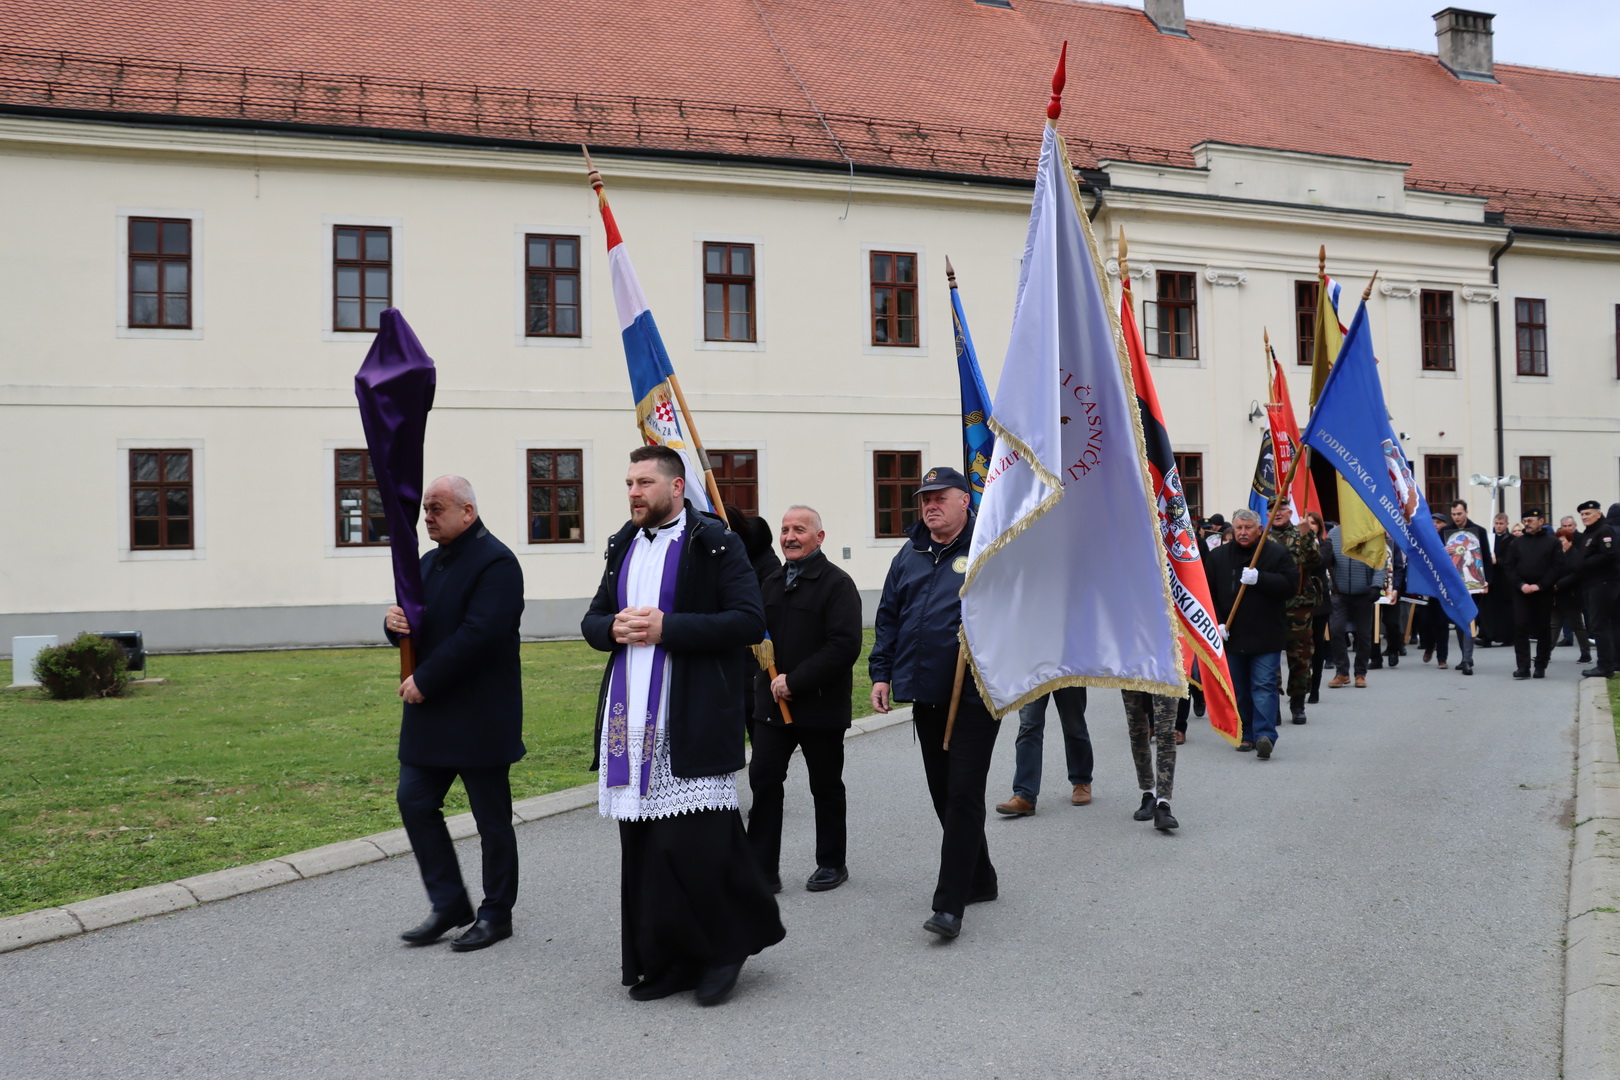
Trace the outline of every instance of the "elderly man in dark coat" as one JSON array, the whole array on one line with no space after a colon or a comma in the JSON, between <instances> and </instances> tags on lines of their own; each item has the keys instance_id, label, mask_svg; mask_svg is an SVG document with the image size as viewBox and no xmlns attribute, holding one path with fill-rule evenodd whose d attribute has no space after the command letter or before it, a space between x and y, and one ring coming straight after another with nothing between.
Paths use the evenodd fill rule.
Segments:
<instances>
[{"instance_id":1,"label":"elderly man in dark coat","mask_svg":"<svg viewBox=\"0 0 1620 1080\"><path fill-rule=\"evenodd\" d=\"M427 535L439 545L423 556L424 617L413 632L399 606L389 607L384 626L394 645L409 633L415 646L416 669L398 688L404 703L399 745L400 773L397 801L433 910L424 922L400 936L412 944L429 944L454 927L475 923L451 945L457 952L480 949L511 936L511 915L518 884L518 861L509 778L510 765L524 756L518 626L524 605L522 573L515 556L481 523L472 486L462 477L443 476L430 483L423 497ZM445 796L458 774L462 779L482 840L484 899L474 912L442 813Z\"/></svg>"},{"instance_id":2,"label":"elderly man in dark coat","mask_svg":"<svg viewBox=\"0 0 1620 1080\"><path fill-rule=\"evenodd\" d=\"M1280 656L1288 640L1285 604L1297 589L1298 571L1293 559L1282 545L1264 538L1258 514L1243 508L1233 515L1234 542L1222 545L1210 554L1206 569L1217 613L1231 613L1231 624L1222 624L1219 631L1227 641L1228 666L1243 728L1239 750L1255 750L1262 761L1270 757L1277 738ZM1234 614L1233 606L1240 590L1245 598ZM1256 544L1263 545L1255 562Z\"/></svg>"},{"instance_id":3,"label":"elderly man in dark coat","mask_svg":"<svg viewBox=\"0 0 1620 1080\"><path fill-rule=\"evenodd\" d=\"M828 891L846 882L846 796L842 777L845 730L851 725L853 668L862 648L860 597L851 576L828 560L823 549L825 533L819 513L807 506L791 506L784 514L779 540L787 563L764 578L761 590L777 673L774 679L761 671L756 677L755 725L749 775L753 800L747 836L774 889L780 889L779 868L785 780L795 746L803 753L815 810L817 867L806 883L808 891Z\"/></svg>"},{"instance_id":4,"label":"elderly man in dark coat","mask_svg":"<svg viewBox=\"0 0 1620 1080\"><path fill-rule=\"evenodd\" d=\"M763 640L765 627L758 582L739 537L714 516L698 512L684 498L685 463L675 450L653 444L632 451L626 481L632 518L609 539L602 583L582 621L582 635L594 648L612 654L603 676L597 714L595 769L599 769L599 812L618 822L621 851L620 921L623 980L634 1000L649 1001L693 989L698 1004L715 1005L731 994L746 959L784 938L777 906L745 836L734 775L744 764L744 704L739 689L750 677L747 646Z\"/></svg>"}]
</instances>

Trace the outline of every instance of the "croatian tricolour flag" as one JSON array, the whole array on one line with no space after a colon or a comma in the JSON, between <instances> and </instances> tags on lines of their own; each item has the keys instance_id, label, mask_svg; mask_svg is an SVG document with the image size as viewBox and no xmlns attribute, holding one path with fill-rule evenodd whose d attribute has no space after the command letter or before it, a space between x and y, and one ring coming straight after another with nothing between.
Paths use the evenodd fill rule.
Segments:
<instances>
[{"instance_id":1,"label":"croatian tricolour flag","mask_svg":"<svg viewBox=\"0 0 1620 1080\"><path fill-rule=\"evenodd\" d=\"M607 240L610 276L640 429L647 443L667 446L681 454L686 466L686 496L699 510L713 510L705 485L704 475L694 459L671 384L673 369L603 190L597 190Z\"/></svg>"},{"instance_id":2,"label":"croatian tricolour flag","mask_svg":"<svg viewBox=\"0 0 1620 1080\"><path fill-rule=\"evenodd\" d=\"M1160 523L1144 460L1143 432L1129 362L1101 284L1103 276L1062 141L1049 124L1043 140L1010 341L989 421L996 438L961 595L963 633L975 677L989 710L998 717L1052 689L1076 685L1104 686L1185 697L1186 690Z\"/></svg>"}]
</instances>

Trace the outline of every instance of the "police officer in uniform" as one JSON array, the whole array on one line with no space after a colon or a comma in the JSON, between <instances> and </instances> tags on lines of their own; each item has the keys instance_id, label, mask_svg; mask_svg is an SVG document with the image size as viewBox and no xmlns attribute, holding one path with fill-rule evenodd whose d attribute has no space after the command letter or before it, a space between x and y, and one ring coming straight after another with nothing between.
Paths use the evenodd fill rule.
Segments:
<instances>
[{"instance_id":1,"label":"police officer in uniform","mask_svg":"<svg viewBox=\"0 0 1620 1080\"><path fill-rule=\"evenodd\" d=\"M972 678L965 678L949 750L942 747L956 667L961 616L959 593L965 577L974 523L968 479L953 468L928 469L917 492L922 511L888 571L875 621L875 642L869 658L873 709L887 714L896 700L913 702L913 717L930 794L943 831L939 871L926 930L948 940L959 936L965 905L998 897L997 875L989 857L984 833L987 775L1000 723L983 704Z\"/></svg>"},{"instance_id":2,"label":"police officer in uniform","mask_svg":"<svg viewBox=\"0 0 1620 1080\"><path fill-rule=\"evenodd\" d=\"M1577 573L1581 584L1588 629L1596 644L1596 661L1594 667L1583 670L1583 677L1609 677L1616 674L1615 607L1620 591L1620 551L1614 529L1604 517L1601 504L1595 500L1587 500L1577 508L1585 527L1579 538L1580 556Z\"/></svg>"}]
</instances>

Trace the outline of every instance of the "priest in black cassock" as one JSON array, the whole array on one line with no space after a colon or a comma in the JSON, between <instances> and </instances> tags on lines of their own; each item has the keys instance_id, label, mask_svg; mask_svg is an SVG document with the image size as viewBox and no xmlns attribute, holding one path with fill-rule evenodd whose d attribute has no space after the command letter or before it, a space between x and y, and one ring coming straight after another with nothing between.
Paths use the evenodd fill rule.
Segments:
<instances>
[{"instance_id":1,"label":"priest in black cassock","mask_svg":"<svg viewBox=\"0 0 1620 1080\"><path fill-rule=\"evenodd\" d=\"M744 766L744 712L738 687L750 676L748 646L763 639L766 627L758 584L741 539L715 517L695 510L684 498L685 461L667 446L643 446L632 452L626 481L632 519L610 539L602 582L582 623L582 634L593 647L613 654L603 677L596 733L600 813L619 822L621 849L621 933L623 980L635 1000L651 1000L694 989L699 1004L716 1005L732 991L745 960L785 937L774 896L748 844L738 805L735 773Z\"/></svg>"}]
</instances>

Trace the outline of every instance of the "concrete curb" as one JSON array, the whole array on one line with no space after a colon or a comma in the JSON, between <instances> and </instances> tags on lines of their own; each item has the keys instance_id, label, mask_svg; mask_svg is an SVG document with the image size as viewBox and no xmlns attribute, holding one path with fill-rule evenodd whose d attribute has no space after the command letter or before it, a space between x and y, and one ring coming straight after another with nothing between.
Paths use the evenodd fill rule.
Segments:
<instances>
[{"instance_id":1,"label":"concrete curb","mask_svg":"<svg viewBox=\"0 0 1620 1080\"><path fill-rule=\"evenodd\" d=\"M412 850L402 828L336 843L274 859L166 883L0 918L0 949L2 953L179 910L408 853ZM513 803L514 824L522 824L596 805L598 785L594 782ZM846 740L911 721L910 708L858 719L846 733ZM476 835L476 825L470 812L445 819L453 841Z\"/></svg>"},{"instance_id":2,"label":"concrete curb","mask_svg":"<svg viewBox=\"0 0 1620 1080\"><path fill-rule=\"evenodd\" d=\"M1605 679L1591 678L1580 682L1578 704L1575 817L1566 944L1563 1076L1568 1080L1620 1080L1620 1028L1613 1019L1620 1014L1620 760Z\"/></svg>"}]
</instances>

